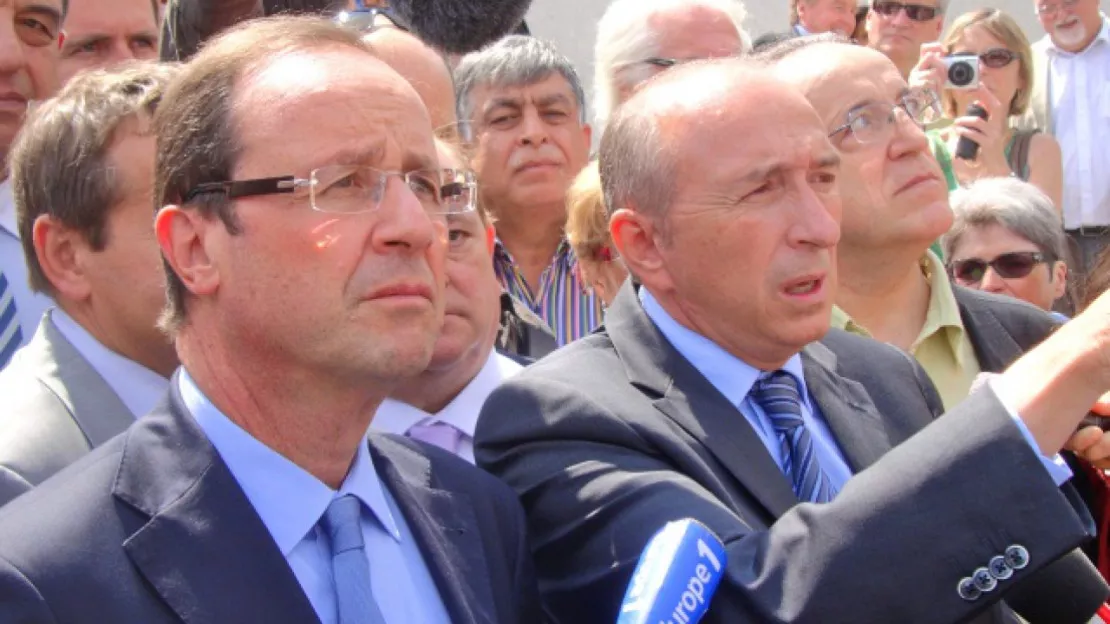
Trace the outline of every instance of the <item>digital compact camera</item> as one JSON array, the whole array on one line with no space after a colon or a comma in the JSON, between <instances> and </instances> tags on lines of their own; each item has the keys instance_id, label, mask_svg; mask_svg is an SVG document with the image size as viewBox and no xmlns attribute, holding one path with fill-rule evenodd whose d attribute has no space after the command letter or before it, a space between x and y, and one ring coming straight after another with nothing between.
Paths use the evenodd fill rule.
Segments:
<instances>
[{"instance_id":1,"label":"digital compact camera","mask_svg":"<svg viewBox=\"0 0 1110 624\"><path fill-rule=\"evenodd\" d=\"M943 58L947 68L947 75L946 88L953 89L973 89L978 88L980 79L979 58L974 55L956 55Z\"/></svg>"}]
</instances>

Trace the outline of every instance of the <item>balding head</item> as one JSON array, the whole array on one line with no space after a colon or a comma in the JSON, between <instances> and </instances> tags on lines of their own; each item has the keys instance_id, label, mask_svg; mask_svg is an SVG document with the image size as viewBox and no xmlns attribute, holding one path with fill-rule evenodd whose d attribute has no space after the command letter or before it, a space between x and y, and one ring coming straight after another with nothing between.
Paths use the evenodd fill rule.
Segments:
<instances>
[{"instance_id":1,"label":"balding head","mask_svg":"<svg viewBox=\"0 0 1110 624\"><path fill-rule=\"evenodd\" d=\"M610 211L610 232L622 259L644 287L677 323L702 335L740 359L766 370L773 370L828 330L835 280L832 251L839 238L838 157L819 118L803 96L768 69L748 60L730 59L686 64L645 84L612 118L602 141L600 159L602 181Z\"/></svg>"},{"instance_id":2,"label":"balding head","mask_svg":"<svg viewBox=\"0 0 1110 624\"><path fill-rule=\"evenodd\" d=\"M428 109L434 127L439 128L456 122L456 112L453 80L445 60L440 54L413 35L397 28L379 28L364 38L379 58L389 65L412 85Z\"/></svg>"}]
</instances>

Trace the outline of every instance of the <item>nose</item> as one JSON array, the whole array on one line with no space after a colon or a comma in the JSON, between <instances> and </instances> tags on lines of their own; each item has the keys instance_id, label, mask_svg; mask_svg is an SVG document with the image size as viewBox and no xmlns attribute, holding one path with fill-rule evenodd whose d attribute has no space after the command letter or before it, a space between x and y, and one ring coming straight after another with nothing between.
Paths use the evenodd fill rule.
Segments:
<instances>
[{"instance_id":1,"label":"nose","mask_svg":"<svg viewBox=\"0 0 1110 624\"><path fill-rule=\"evenodd\" d=\"M890 19L891 23L900 27L907 27L912 23L905 8L900 8Z\"/></svg>"},{"instance_id":2,"label":"nose","mask_svg":"<svg viewBox=\"0 0 1110 624\"><path fill-rule=\"evenodd\" d=\"M23 69L26 64L23 47L16 32L15 20L0 20L0 76L10 75Z\"/></svg>"},{"instance_id":3,"label":"nose","mask_svg":"<svg viewBox=\"0 0 1110 624\"><path fill-rule=\"evenodd\" d=\"M832 248L838 243L840 235L839 217L840 213L840 196L818 193L807 183L802 185L797 198L797 208L794 212L796 219L788 233L792 246L806 246L822 249Z\"/></svg>"},{"instance_id":4,"label":"nose","mask_svg":"<svg viewBox=\"0 0 1110 624\"><path fill-rule=\"evenodd\" d=\"M375 212L377 218L372 235L371 245L380 253L402 253L408 255L421 255L439 238L435 219L421 203L415 194L402 179L394 177L389 180L386 192Z\"/></svg>"},{"instance_id":5,"label":"nose","mask_svg":"<svg viewBox=\"0 0 1110 624\"><path fill-rule=\"evenodd\" d=\"M928 139L924 131L900 105L894 109L893 129L890 147L890 158L894 160L928 150Z\"/></svg>"},{"instance_id":6,"label":"nose","mask_svg":"<svg viewBox=\"0 0 1110 624\"><path fill-rule=\"evenodd\" d=\"M996 293L1003 293L1008 291L1008 286L1006 282L993 268L988 266L979 284L979 289L987 292Z\"/></svg>"},{"instance_id":7,"label":"nose","mask_svg":"<svg viewBox=\"0 0 1110 624\"><path fill-rule=\"evenodd\" d=\"M539 145L546 142L548 135L546 125L536 110L527 110L522 115L520 140L522 144L529 145Z\"/></svg>"}]
</instances>

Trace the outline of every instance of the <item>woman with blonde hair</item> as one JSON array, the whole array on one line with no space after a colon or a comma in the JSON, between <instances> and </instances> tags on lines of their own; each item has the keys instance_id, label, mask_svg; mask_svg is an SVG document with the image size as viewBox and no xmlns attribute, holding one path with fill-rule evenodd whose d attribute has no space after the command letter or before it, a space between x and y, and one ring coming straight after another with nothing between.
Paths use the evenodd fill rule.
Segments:
<instances>
[{"instance_id":1,"label":"woman with blonde hair","mask_svg":"<svg viewBox=\"0 0 1110 624\"><path fill-rule=\"evenodd\" d=\"M981 84L975 89L945 89L941 100L947 116L954 120L951 126L932 134L931 141L934 153L949 179L949 186L963 186L982 178L1011 176L1030 182L1048 196L1059 212L1062 193L1062 163L1060 145L1051 135L1035 131L1019 131L1012 128L1010 122L1024 114L1029 106L1033 81L1032 49L1019 25L1007 14L997 9L982 9L963 14L953 22L940 45L945 56L964 55L977 57ZM957 144L964 136L980 145L975 159L955 158ZM972 104L981 106L989 114L986 120L966 113Z\"/></svg>"},{"instance_id":2,"label":"woman with blonde hair","mask_svg":"<svg viewBox=\"0 0 1110 624\"><path fill-rule=\"evenodd\" d=\"M597 162L593 161L579 173L567 194L567 222L564 230L577 258L577 268L584 282L603 302L607 308L611 304L628 273L623 263L616 254L608 228L608 219L604 203Z\"/></svg>"}]
</instances>

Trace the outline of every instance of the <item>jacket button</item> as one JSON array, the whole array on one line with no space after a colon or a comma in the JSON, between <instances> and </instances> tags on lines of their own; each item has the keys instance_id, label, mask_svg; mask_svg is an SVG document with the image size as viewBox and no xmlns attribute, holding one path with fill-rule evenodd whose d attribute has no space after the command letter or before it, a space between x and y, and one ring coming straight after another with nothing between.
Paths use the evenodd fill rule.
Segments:
<instances>
[{"instance_id":1,"label":"jacket button","mask_svg":"<svg viewBox=\"0 0 1110 624\"><path fill-rule=\"evenodd\" d=\"M975 601L982 595L982 591L977 587L973 579L969 577L962 578L958 585L958 593L961 598L968 601Z\"/></svg>"},{"instance_id":2,"label":"jacket button","mask_svg":"<svg viewBox=\"0 0 1110 624\"><path fill-rule=\"evenodd\" d=\"M998 586L998 581L990 573L986 567L980 567L972 575L973 582L977 588L984 592L989 592L994 590Z\"/></svg>"},{"instance_id":3,"label":"jacket button","mask_svg":"<svg viewBox=\"0 0 1110 624\"><path fill-rule=\"evenodd\" d=\"M999 580L1007 580L1013 576L1014 570L1007 561L1005 557L1000 555L992 558L987 565L990 575Z\"/></svg>"},{"instance_id":4,"label":"jacket button","mask_svg":"<svg viewBox=\"0 0 1110 624\"><path fill-rule=\"evenodd\" d=\"M1028 564L1030 559L1030 555L1026 548L1020 545L1012 545L1006 549L1004 557L1007 563L1015 570L1020 570L1025 568Z\"/></svg>"}]
</instances>

